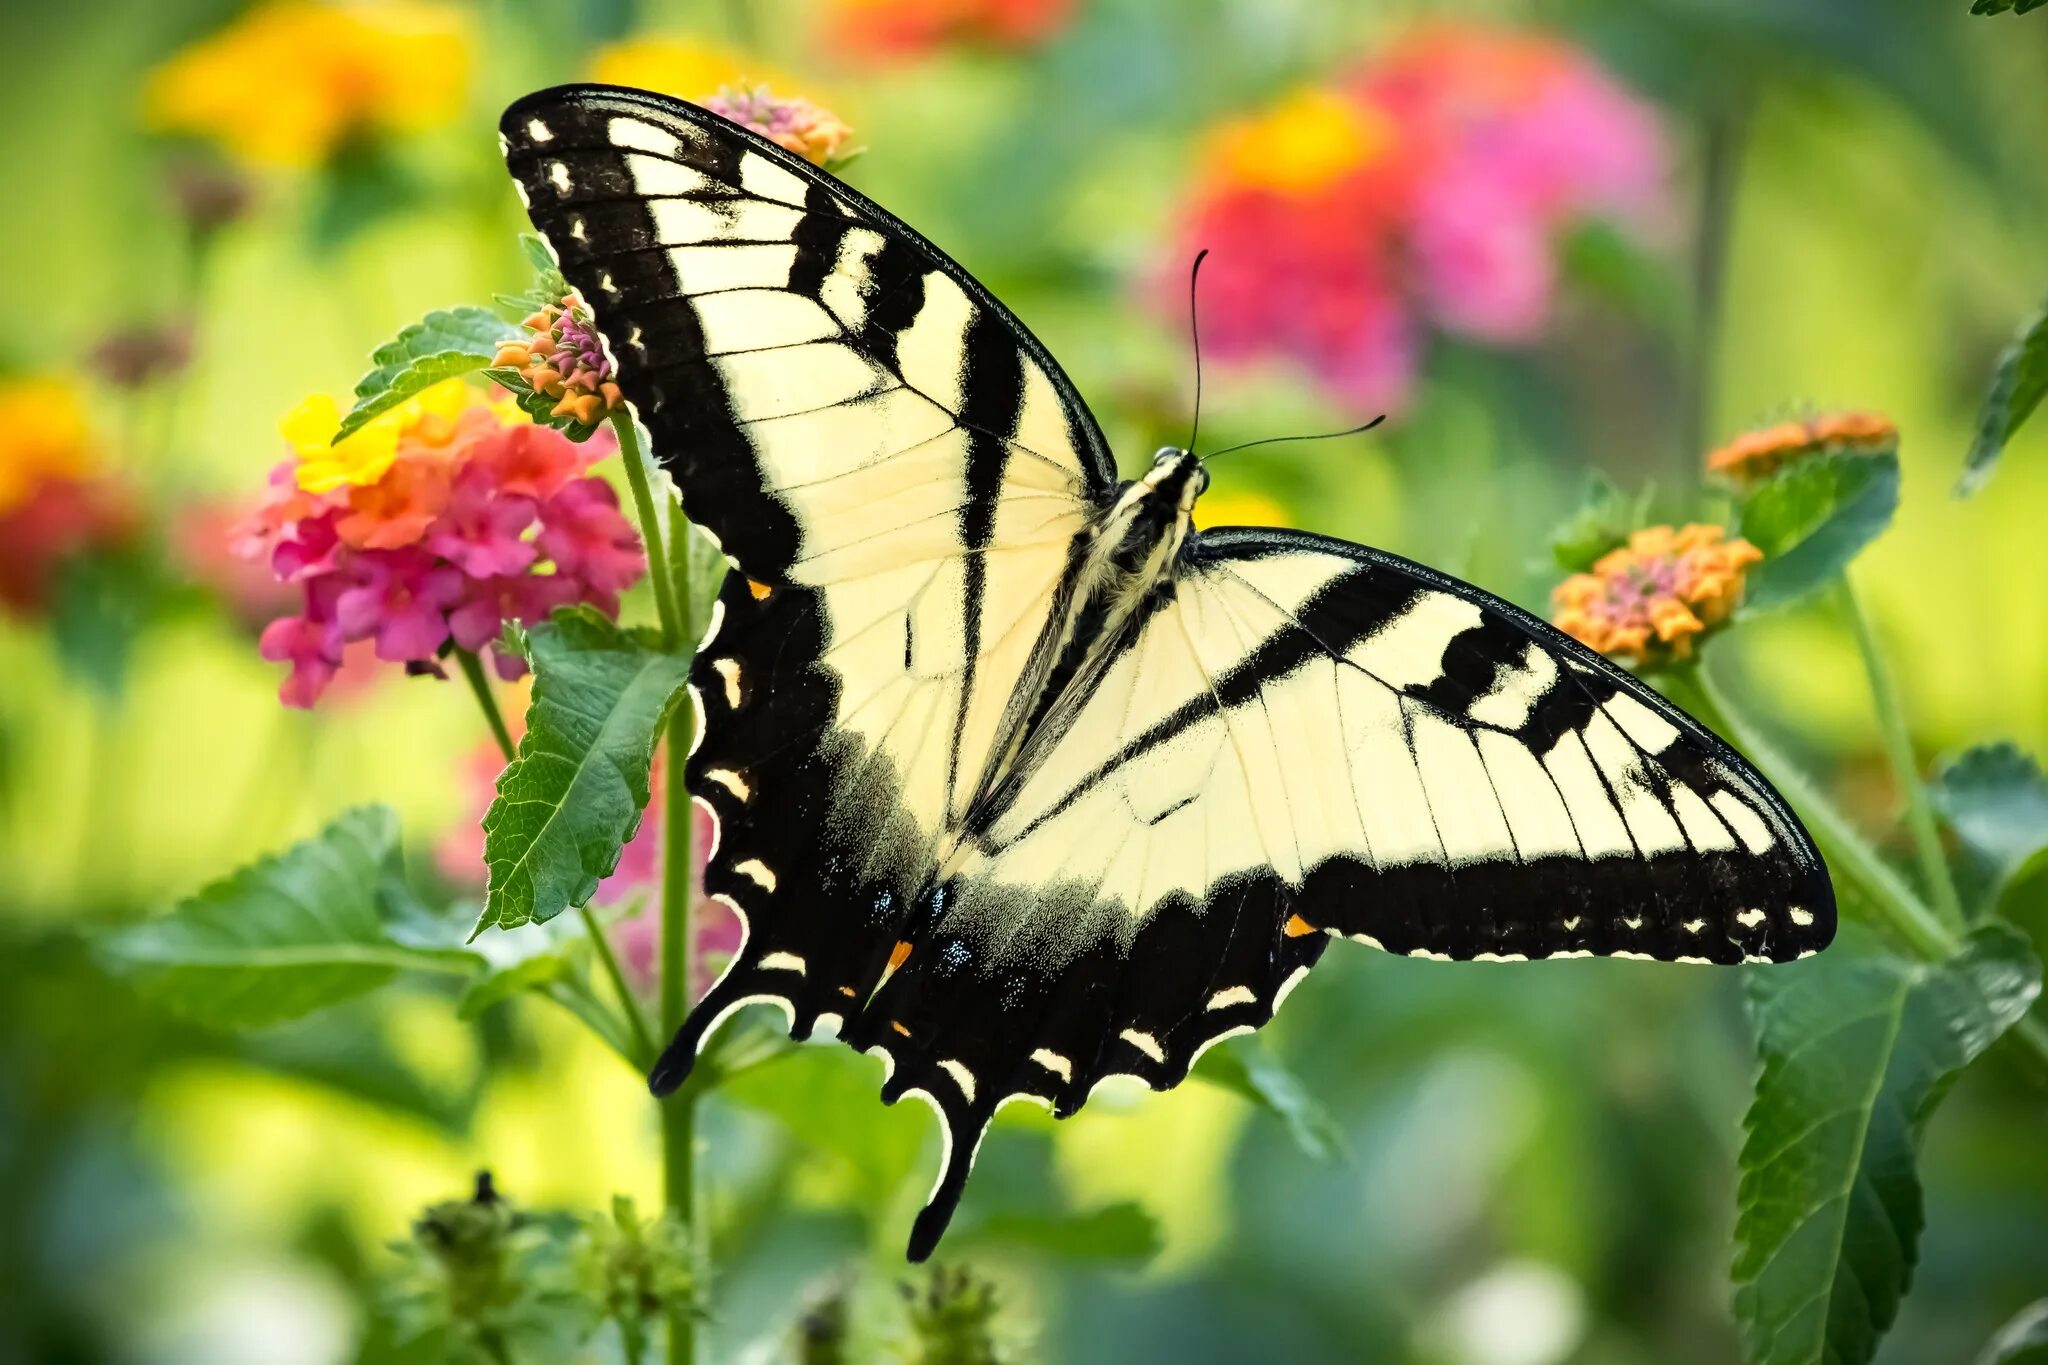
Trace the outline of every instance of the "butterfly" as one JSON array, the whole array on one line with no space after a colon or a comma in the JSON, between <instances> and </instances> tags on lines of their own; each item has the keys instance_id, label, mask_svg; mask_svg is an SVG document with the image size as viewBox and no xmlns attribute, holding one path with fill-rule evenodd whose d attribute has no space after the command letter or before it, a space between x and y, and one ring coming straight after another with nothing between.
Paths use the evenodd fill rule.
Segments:
<instances>
[{"instance_id":1,"label":"butterfly","mask_svg":"<svg viewBox=\"0 0 2048 1365\"><path fill-rule=\"evenodd\" d=\"M908 1245L912 1261L928 1257L953 1215L987 1124L1006 1101L1028 1099L1068 1116L1113 1074L1171 1088L1208 1046L1264 1025L1334 937L1421 959L1494 961L1599 956L1733 964L1803 958L1829 943L1836 918L1826 867L1790 809L1745 760L1641 682L1515 606L1444 574L1374 549L1291 529L1192 529L1210 473L1188 450L1163 449L1139 479L1122 480L1092 413L1048 351L982 285L916 231L838 179L713 112L640 90L576 85L522 98L503 117L503 151L531 218L595 317L623 392L697 525L730 563L688 678L699 722L685 778L715 822L703 886L744 925L745 941L652 1070L656 1094L679 1085L711 1031L749 1003L779 1005L798 1039L825 1025L884 1064L883 1101L918 1095L939 1114L946 1154Z\"/></svg>"}]
</instances>

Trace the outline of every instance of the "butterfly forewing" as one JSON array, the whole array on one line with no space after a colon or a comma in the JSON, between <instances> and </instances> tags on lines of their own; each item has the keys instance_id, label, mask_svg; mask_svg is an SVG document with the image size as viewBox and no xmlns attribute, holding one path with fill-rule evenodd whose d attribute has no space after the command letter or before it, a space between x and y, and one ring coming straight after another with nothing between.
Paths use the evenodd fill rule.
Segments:
<instances>
[{"instance_id":1,"label":"butterfly forewing","mask_svg":"<svg viewBox=\"0 0 2048 1365\"><path fill-rule=\"evenodd\" d=\"M1592 954L1726 962L1792 958L1825 944L1834 922L1826 875L1799 825L1746 763L1644 686L1513 607L1403 560L1293 532L1224 532L1191 540L1177 576L1060 692L1046 684L1091 534L1117 489L1097 424L1042 346L956 263L856 191L713 113L644 92L576 86L528 97L505 115L506 156L534 221L595 315L622 389L699 524L733 563L690 676L701 722L687 777L718 822L704 885L743 919L745 944L656 1067L657 1090L678 1084L710 1029L747 1002L778 1003L800 1037L826 1018L888 1066L884 1099L917 1093L941 1113L949 1150L910 1249L928 1255L960 1196L983 1129L1005 1100L1025 1096L1069 1113L1112 1073L1172 1086L1206 1045L1264 1023L1334 935L1425 958L1533 958Z\"/></svg>"}]
</instances>

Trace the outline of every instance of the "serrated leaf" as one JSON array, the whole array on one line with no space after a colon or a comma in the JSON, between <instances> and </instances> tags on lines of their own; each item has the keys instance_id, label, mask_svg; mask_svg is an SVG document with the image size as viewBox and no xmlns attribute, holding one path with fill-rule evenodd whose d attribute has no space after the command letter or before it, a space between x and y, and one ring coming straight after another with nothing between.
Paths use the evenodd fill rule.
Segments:
<instances>
[{"instance_id":1,"label":"serrated leaf","mask_svg":"<svg viewBox=\"0 0 2048 1365\"><path fill-rule=\"evenodd\" d=\"M1299 1149L1318 1160L1333 1160L1343 1155L1342 1131L1327 1111L1294 1074L1257 1038L1245 1038L1209 1048L1194 1066L1192 1075L1240 1095L1280 1119Z\"/></svg>"},{"instance_id":2,"label":"serrated leaf","mask_svg":"<svg viewBox=\"0 0 2048 1365\"><path fill-rule=\"evenodd\" d=\"M249 1028L296 1017L376 988L404 969L468 975L480 964L474 953L402 940L394 934L391 911L398 849L397 817L386 807L370 807L347 812L313 837L279 854L251 864L182 901L165 914L107 935L98 942L101 959L111 971L132 981L140 991L193 1021L219 1028Z\"/></svg>"},{"instance_id":3,"label":"serrated leaf","mask_svg":"<svg viewBox=\"0 0 2048 1365\"><path fill-rule=\"evenodd\" d=\"M1792 463L1749 494L1740 511L1740 534L1766 555L1750 574L1744 599L1749 609L1766 609L1797 601L1833 583L1861 550L1889 526L1899 501L1899 465L1895 451L1876 454L1841 452L1813 455Z\"/></svg>"},{"instance_id":4,"label":"serrated leaf","mask_svg":"<svg viewBox=\"0 0 2048 1365\"><path fill-rule=\"evenodd\" d=\"M1943 765L1930 785L1929 795L1938 810L1971 854L1990 874L1993 905L2003 888L2048 857L2048 779L2034 759L2012 742L1975 746Z\"/></svg>"},{"instance_id":5,"label":"serrated leaf","mask_svg":"<svg viewBox=\"0 0 2048 1365\"><path fill-rule=\"evenodd\" d=\"M2026 938L2003 924L1980 927L1945 963L1924 963L1836 950L1806 962L1751 972L1747 982L1762 1068L1745 1127L1734 1268L1736 1312L1752 1361L1762 1365L1859 1365L1870 1360L1910 1284L1923 1217L1915 1148L1927 1119L1957 1074L2024 1014L2040 991L2041 966Z\"/></svg>"},{"instance_id":6,"label":"serrated leaf","mask_svg":"<svg viewBox=\"0 0 2048 1365\"><path fill-rule=\"evenodd\" d=\"M2036 1360L2048 1359L2048 1297L2031 1303L2004 1324L1990 1340L1976 1359L1975 1365L2015 1365L2030 1357Z\"/></svg>"},{"instance_id":7,"label":"serrated leaf","mask_svg":"<svg viewBox=\"0 0 2048 1365\"><path fill-rule=\"evenodd\" d=\"M1990 389L1979 412L1978 427L1956 490L1958 496L1970 496L1988 481L2007 444L2048 395L2048 307L2029 320L1997 359ZM2034 0L2019 7L2022 12L2048 0Z\"/></svg>"},{"instance_id":8,"label":"serrated leaf","mask_svg":"<svg viewBox=\"0 0 2048 1365\"><path fill-rule=\"evenodd\" d=\"M538 425L552 427L579 444L586 441L602 427L602 423L586 424L569 417L557 417L553 411L557 400L532 388L520 371L509 367L490 367L482 371L484 377L513 393L517 405Z\"/></svg>"},{"instance_id":9,"label":"serrated leaf","mask_svg":"<svg viewBox=\"0 0 2048 1365\"><path fill-rule=\"evenodd\" d=\"M566 908L583 904L615 867L622 847L635 832L649 797L649 772L658 731L687 674L689 657L661 650L650 634L623 629L589 608L565 609L527 633L528 658L535 672L532 699L517 756L499 778L498 795L484 818L488 895L475 932L551 919Z\"/></svg>"},{"instance_id":10,"label":"serrated leaf","mask_svg":"<svg viewBox=\"0 0 2048 1365\"><path fill-rule=\"evenodd\" d=\"M490 309L468 305L431 312L378 347L371 355L373 367L356 385L354 405L341 423L334 440L344 439L377 416L436 383L488 367L500 346L511 337L511 328Z\"/></svg>"},{"instance_id":11,"label":"serrated leaf","mask_svg":"<svg viewBox=\"0 0 2048 1365\"><path fill-rule=\"evenodd\" d=\"M2048 4L2048 0L1975 0L1971 10L1973 15L1992 15L2010 12L2021 14L2028 13L2044 4Z\"/></svg>"},{"instance_id":12,"label":"serrated leaf","mask_svg":"<svg viewBox=\"0 0 2048 1365\"><path fill-rule=\"evenodd\" d=\"M969 1231L974 1238L1007 1243L1072 1260L1143 1262L1155 1256L1164 1244L1156 1219L1138 1203L1123 1200L1085 1213L1050 1215L1004 1212L990 1215Z\"/></svg>"}]
</instances>

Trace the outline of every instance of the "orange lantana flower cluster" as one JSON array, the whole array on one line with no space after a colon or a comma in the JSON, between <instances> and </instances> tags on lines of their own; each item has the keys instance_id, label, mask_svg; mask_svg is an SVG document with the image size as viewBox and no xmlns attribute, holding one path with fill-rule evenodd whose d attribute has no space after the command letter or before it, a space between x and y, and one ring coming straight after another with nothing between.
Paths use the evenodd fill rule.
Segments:
<instances>
[{"instance_id":1,"label":"orange lantana flower cluster","mask_svg":"<svg viewBox=\"0 0 2048 1365\"><path fill-rule=\"evenodd\" d=\"M531 336L502 344L494 359L493 366L514 368L534 391L557 401L550 415L593 426L624 404L611 362L579 296L573 290L522 321Z\"/></svg>"},{"instance_id":2,"label":"orange lantana flower cluster","mask_svg":"<svg viewBox=\"0 0 2048 1365\"><path fill-rule=\"evenodd\" d=\"M1847 412L1822 415L1801 421L1789 421L1746 432L1706 455L1706 472L1740 486L1754 485L1793 461L1809 455L1839 451L1874 455L1894 448L1899 440L1896 424L1879 413Z\"/></svg>"},{"instance_id":3,"label":"orange lantana flower cluster","mask_svg":"<svg viewBox=\"0 0 2048 1365\"><path fill-rule=\"evenodd\" d=\"M1572 575L1553 591L1557 627L1599 652L1649 665L1689 657L1695 638L1727 618L1741 597L1746 570L1764 557L1756 547L1714 525L1690 524L1679 530L1662 524L1633 532L1626 545L1607 553L1586 573Z\"/></svg>"}]
</instances>

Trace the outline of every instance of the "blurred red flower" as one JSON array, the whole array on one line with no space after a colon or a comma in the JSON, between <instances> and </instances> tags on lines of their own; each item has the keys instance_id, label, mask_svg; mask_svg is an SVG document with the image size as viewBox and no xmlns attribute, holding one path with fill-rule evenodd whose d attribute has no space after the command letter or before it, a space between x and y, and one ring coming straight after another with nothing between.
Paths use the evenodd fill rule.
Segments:
<instances>
[{"instance_id":1,"label":"blurred red flower","mask_svg":"<svg viewBox=\"0 0 2048 1365\"><path fill-rule=\"evenodd\" d=\"M15 613L34 616L47 610L62 565L81 555L133 544L144 526L141 510L123 485L99 472L99 460L80 391L68 382L43 376L0 380L0 605Z\"/></svg>"},{"instance_id":2,"label":"blurred red flower","mask_svg":"<svg viewBox=\"0 0 2048 1365\"><path fill-rule=\"evenodd\" d=\"M827 13L826 28L830 50L878 63L921 57L946 44L960 42L981 43L1003 48L1024 48L1044 42L1064 27L1078 9L1078 0L834 0Z\"/></svg>"},{"instance_id":3,"label":"blurred red flower","mask_svg":"<svg viewBox=\"0 0 2048 1365\"><path fill-rule=\"evenodd\" d=\"M1212 132L1180 235L1179 263L1204 246L1212 250L1203 281L1204 342L1223 359L1282 356L1304 365L1336 395L1369 408L1401 406L1430 327L1495 343L1524 343L1538 336L1552 312L1558 239L1576 221L1604 216L1641 229L1659 221L1665 175L1665 149L1656 116L1583 54L1558 40L1476 24L1433 23L1416 28L1329 84L1296 91L1261 113L1226 124ZM1177 265L1154 292L1162 314L1179 317L1186 285Z\"/></svg>"}]
</instances>

